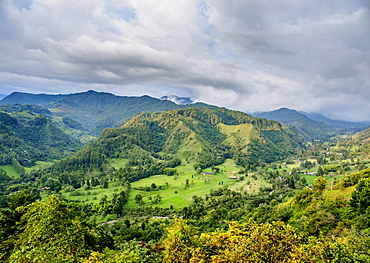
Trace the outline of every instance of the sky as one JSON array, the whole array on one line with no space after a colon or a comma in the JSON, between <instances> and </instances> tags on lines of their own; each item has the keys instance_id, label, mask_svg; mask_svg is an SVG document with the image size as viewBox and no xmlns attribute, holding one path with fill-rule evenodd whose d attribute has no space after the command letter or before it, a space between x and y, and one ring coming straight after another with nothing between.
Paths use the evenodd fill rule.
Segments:
<instances>
[{"instance_id":1,"label":"sky","mask_svg":"<svg viewBox=\"0 0 370 263\"><path fill-rule=\"evenodd\" d=\"M34 93L73 93L93 90L125 96L149 95L155 97L170 95L190 97L195 100L246 112L269 111L284 107L309 112L319 112L330 118L355 121L370 121L370 33L370 0L206 0L33 0L0 0L0 94L9 94L15 91Z\"/></svg>"}]
</instances>

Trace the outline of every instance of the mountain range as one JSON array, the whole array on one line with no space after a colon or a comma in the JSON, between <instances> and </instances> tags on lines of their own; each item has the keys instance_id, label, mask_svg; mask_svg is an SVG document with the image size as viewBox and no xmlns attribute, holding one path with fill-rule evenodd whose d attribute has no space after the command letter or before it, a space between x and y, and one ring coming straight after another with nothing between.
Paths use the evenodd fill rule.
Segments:
<instances>
[{"instance_id":1,"label":"mountain range","mask_svg":"<svg viewBox=\"0 0 370 263\"><path fill-rule=\"evenodd\" d=\"M39 106L39 108L32 107L28 109L32 112L48 116L61 129L82 142L86 142L91 141L92 136L96 137L106 128L120 127L136 114L140 112L153 112L186 108L190 106L196 108L218 108L218 107L202 103L194 103L190 98L173 96L164 96L160 99L153 98L149 96L134 97L118 96L109 93L90 91L80 93L52 95L48 94L35 94L15 92L0 100L0 105L19 105L23 105L23 109L30 104ZM288 125L293 126L302 137L307 140L325 140L338 134L349 133L354 133L364 129L368 126L363 123L334 120L327 118L321 114L300 112L295 110L283 108L269 112L258 112L251 115L256 117L270 119L280 122L284 125ZM40 112L42 108L44 111Z\"/></svg>"},{"instance_id":2,"label":"mountain range","mask_svg":"<svg viewBox=\"0 0 370 263\"><path fill-rule=\"evenodd\" d=\"M179 105L169 100L164 100L153 98L149 96L135 97L118 96L108 93L98 92L90 90L86 92L64 95L31 94L27 93L14 92L0 101L0 105L13 104L31 104L41 106L49 110L55 117L66 118L73 121L71 128L79 127L80 130L88 131L91 135L98 136L103 129L120 126L137 113L142 111L151 112L166 110L170 110L188 107L187 105ZM191 107L216 107L202 103L193 103ZM67 125L72 121L68 121L64 123Z\"/></svg>"},{"instance_id":3,"label":"mountain range","mask_svg":"<svg viewBox=\"0 0 370 263\"><path fill-rule=\"evenodd\" d=\"M257 117L270 119L278 121L286 125L290 125L295 127L301 135L302 134L307 140L318 139L327 139L330 137L339 133L343 133L350 132L354 133L363 130L368 126L365 123L351 122L346 121L334 120L327 118L320 114L311 114L303 112L299 112L295 110L286 108L281 108L276 110L267 112L258 112L251 114Z\"/></svg>"}]
</instances>

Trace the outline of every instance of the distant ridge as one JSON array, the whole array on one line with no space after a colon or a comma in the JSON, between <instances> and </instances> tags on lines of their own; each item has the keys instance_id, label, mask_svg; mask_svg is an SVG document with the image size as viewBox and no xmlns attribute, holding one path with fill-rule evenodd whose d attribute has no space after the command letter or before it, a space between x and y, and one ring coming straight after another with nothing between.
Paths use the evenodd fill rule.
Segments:
<instances>
[{"instance_id":1,"label":"distant ridge","mask_svg":"<svg viewBox=\"0 0 370 263\"><path fill-rule=\"evenodd\" d=\"M46 94L37 94L18 92L14 92L4 98L0 101L0 105L15 104L28 104L41 106L46 105L46 104L57 100L63 97L67 96L68 95L64 95L58 94L60 95Z\"/></svg>"},{"instance_id":2,"label":"distant ridge","mask_svg":"<svg viewBox=\"0 0 370 263\"><path fill-rule=\"evenodd\" d=\"M313 113L299 112L305 115L309 118L316 121L326 123L330 125L339 132L357 132L361 131L367 127L368 126L366 123L358 122L353 122L340 120L336 120L330 119L318 113Z\"/></svg>"},{"instance_id":3,"label":"distant ridge","mask_svg":"<svg viewBox=\"0 0 370 263\"><path fill-rule=\"evenodd\" d=\"M268 112L253 113L253 116L261 118L269 119L281 122L281 123L293 126L297 129L299 133L309 140L316 139L327 139L335 133L335 129L328 124L323 122L319 122L311 119L305 115L295 110L290 109L286 108L280 108L280 109Z\"/></svg>"}]
</instances>

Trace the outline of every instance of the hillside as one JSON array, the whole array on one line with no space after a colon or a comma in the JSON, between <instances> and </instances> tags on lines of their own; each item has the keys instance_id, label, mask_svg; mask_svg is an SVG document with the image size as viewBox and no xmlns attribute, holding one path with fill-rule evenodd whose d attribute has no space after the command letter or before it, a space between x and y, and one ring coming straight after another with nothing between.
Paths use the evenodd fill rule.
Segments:
<instances>
[{"instance_id":1,"label":"hillside","mask_svg":"<svg viewBox=\"0 0 370 263\"><path fill-rule=\"evenodd\" d=\"M135 97L117 96L109 93L97 92L91 90L86 92L64 95L31 94L15 92L0 101L0 104L32 104L41 106L51 111L54 117L68 118L69 123L73 122L73 128L81 130L88 131L91 135L98 136L102 130L106 128L119 127L130 118L141 111L150 112L178 109L188 107L185 105L179 105L169 100L161 100L147 96ZM201 103L194 103L191 107L207 107L214 108L214 106Z\"/></svg>"},{"instance_id":2,"label":"hillside","mask_svg":"<svg viewBox=\"0 0 370 263\"><path fill-rule=\"evenodd\" d=\"M352 138L356 141L362 141L368 143L370 139L370 127L352 136Z\"/></svg>"},{"instance_id":3,"label":"hillside","mask_svg":"<svg viewBox=\"0 0 370 263\"><path fill-rule=\"evenodd\" d=\"M305 139L310 140L323 140L327 139L335 133L335 129L326 123L315 121L311 119L305 115L294 110L285 108L282 108L277 110L268 112L263 112L254 114L256 117L269 119L273 120L278 121L284 124L294 126L297 130Z\"/></svg>"},{"instance_id":4,"label":"hillside","mask_svg":"<svg viewBox=\"0 0 370 263\"><path fill-rule=\"evenodd\" d=\"M261 159L267 162L271 162L285 157L294 150L296 145L277 122L256 118L243 113L224 109L204 109L189 108L177 110L154 113L141 113L137 115L120 128L104 131L99 141L103 141L125 135L134 137L139 145L144 149L151 152L160 152L166 154L173 154L178 157L190 162L202 164L207 167L213 163L218 163L217 159L223 159L226 152L230 154L245 155L249 162L253 163Z\"/></svg>"},{"instance_id":5,"label":"hillside","mask_svg":"<svg viewBox=\"0 0 370 263\"><path fill-rule=\"evenodd\" d=\"M59 159L71 154L82 146L79 143L64 133L51 122L49 118L44 115L34 113L29 111L30 107L25 107L29 110L18 109L17 112L5 107L1 107L0 114L0 165L14 164L14 162L18 162L23 166L30 166L34 165L35 161ZM42 113L46 109L39 109ZM33 106L35 111L39 108Z\"/></svg>"}]
</instances>

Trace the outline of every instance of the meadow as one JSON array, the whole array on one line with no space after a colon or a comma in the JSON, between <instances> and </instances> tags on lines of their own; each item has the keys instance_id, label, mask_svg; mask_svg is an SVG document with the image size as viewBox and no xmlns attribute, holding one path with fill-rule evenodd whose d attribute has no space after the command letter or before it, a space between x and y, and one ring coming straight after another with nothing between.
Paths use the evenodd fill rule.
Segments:
<instances>
[{"instance_id":1,"label":"meadow","mask_svg":"<svg viewBox=\"0 0 370 263\"><path fill-rule=\"evenodd\" d=\"M131 189L126 207L134 207L138 206L135 197L140 194L144 203L141 205L149 205L167 208L180 209L187 206L191 203L194 196L199 196L204 197L212 191L220 188L229 187L230 189L237 190L241 189L248 192L256 192L261 186L265 186L268 184L261 178L254 179L250 176L243 178L243 174L238 174L242 167L238 167L233 160L228 159L222 164L217 166L220 171L214 174L210 168L206 168L199 175L194 169L192 165L188 163L175 167L178 174L173 176L162 175L156 175L136 181L131 184ZM100 186L93 187L89 190L84 189L84 187L71 192L63 190L60 192L68 199L96 203L105 196L110 200L114 194L119 192L122 189L121 182L113 180L108 183L108 188L103 188ZM128 160L124 159L112 159L109 163L117 169L125 166ZM161 201L155 204L154 202L159 194Z\"/></svg>"}]
</instances>

